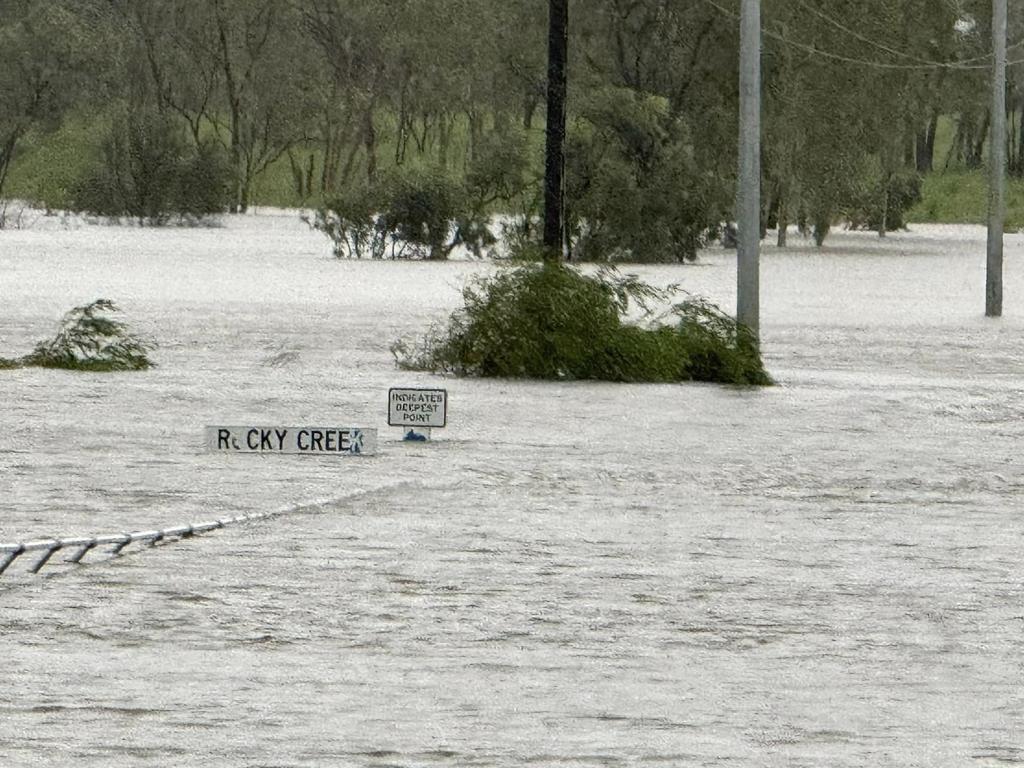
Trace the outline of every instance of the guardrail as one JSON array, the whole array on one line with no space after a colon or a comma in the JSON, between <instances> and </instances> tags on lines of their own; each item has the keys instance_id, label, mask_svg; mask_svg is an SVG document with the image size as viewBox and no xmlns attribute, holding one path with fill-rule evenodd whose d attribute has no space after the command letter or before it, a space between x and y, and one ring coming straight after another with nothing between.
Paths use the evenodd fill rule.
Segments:
<instances>
[{"instance_id":1,"label":"guardrail","mask_svg":"<svg viewBox=\"0 0 1024 768\"><path fill-rule=\"evenodd\" d=\"M39 556L29 568L29 572L35 574L40 572L57 552L68 551L74 553L62 562L79 564L91 551L110 546L109 555L116 556L131 544L146 543L150 546L169 540L180 540L242 522L249 522L277 515L283 512L261 512L157 530L145 530L87 537L42 539L20 543L0 544L0 577L4 574L15 561L24 556L39 552Z\"/></svg>"}]
</instances>

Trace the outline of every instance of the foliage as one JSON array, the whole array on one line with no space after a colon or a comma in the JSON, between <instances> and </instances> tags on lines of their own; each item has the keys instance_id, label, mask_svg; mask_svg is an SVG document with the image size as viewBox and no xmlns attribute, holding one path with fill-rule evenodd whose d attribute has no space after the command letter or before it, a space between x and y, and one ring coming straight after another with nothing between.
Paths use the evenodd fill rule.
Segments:
<instances>
[{"instance_id":1,"label":"foliage","mask_svg":"<svg viewBox=\"0 0 1024 768\"><path fill-rule=\"evenodd\" d=\"M462 188L439 169L410 170L394 172L384 185L382 206L377 218L377 227L386 234L391 244L391 257L437 260L445 260L458 241L450 236L456 220L466 208Z\"/></svg>"},{"instance_id":2,"label":"foliage","mask_svg":"<svg viewBox=\"0 0 1024 768\"><path fill-rule=\"evenodd\" d=\"M459 246L478 257L497 242L489 227L492 206L499 202L507 203L523 191L526 160L524 139L510 138L506 143L486 142L469 165L464 181L457 181L438 167L404 167L396 169L375 185L358 184L335 196L313 216L312 225L330 238L334 244L334 254L340 258L394 258L444 260Z\"/></svg>"},{"instance_id":3,"label":"foliage","mask_svg":"<svg viewBox=\"0 0 1024 768\"><path fill-rule=\"evenodd\" d=\"M921 177L916 171L910 169L891 173L885 181L880 180L868 185L850 214L850 223L853 228L864 227L878 232L897 231L906 228L906 214L915 205L921 201Z\"/></svg>"},{"instance_id":4,"label":"foliage","mask_svg":"<svg viewBox=\"0 0 1024 768\"><path fill-rule=\"evenodd\" d=\"M459 241L451 236L457 220L464 208L461 188L437 170L407 171L392 173L385 182L374 186L360 185L337 196L315 214L312 225L330 238L334 244L334 254L340 258L445 259Z\"/></svg>"},{"instance_id":5,"label":"foliage","mask_svg":"<svg viewBox=\"0 0 1024 768\"><path fill-rule=\"evenodd\" d=\"M925 176L922 187L922 200L907 213L908 222L984 224L987 220L987 207L988 181L983 171L958 171ZM1007 184L1007 214L1006 225L1007 231L1024 231L1024 181L1010 177Z\"/></svg>"},{"instance_id":6,"label":"foliage","mask_svg":"<svg viewBox=\"0 0 1024 768\"><path fill-rule=\"evenodd\" d=\"M73 0L55 0L43 3L26 0L7 0L0 8L0 196L4 191L6 179L24 138L32 132L47 131L58 127L63 116L75 102L84 100L87 95L95 95L95 75L102 67L103 55L108 52L109 37L103 34L103 25L90 23Z\"/></svg>"},{"instance_id":7,"label":"foliage","mask_svg":"<svg viewBox=\"0 0 1024 768\"><path fill-rule=\"evenodd\" d=\"M700 169L685 123L670 114L668 100L656 96L641 94L628 89L605 89L595 94L572 131L567 152L567 207L574 257L587 261L680 261L696 259L696 252L729 214L729 192L718 176Z\"/></svg>"},{"instance_id":8,"label":"foliage","mask_svg":"<svg viewBox=\"0 0 1024 768\"><path fill-rule=\"evenodd\" d=\"M74 186L71 197L71 208L98 215L115 217L128 216L141 222L156 225L166 224L172 217L195 219L226 210L229 201L231 172L221 152L212 143L190 148L178 127L168 118L156 112L128 112L117 118L102 144L100 163Z\"/></svg>"},{"instance_id":9,"label":"foliage","mask_svg":"<svg viewBox=\"0 0 1024 768\"><path fill-rule=\"evenodd\" d=\"M152 343L130 332L125 324L106 315L119 310L114 303L105 299L99 299L87 305L76 307L65 315L54 338L40 342L30 354L15 360L0 359L0 368L37 367L99 372L144 370L154 366L147 354L154 348Z\"/></svg>"},{"instance_id":10,"label":"foliage","mask_svg":"<svg viewBox=\"0 0 1024 768\"><path fill-rule=\"evenodd\" d=\"M332 242L334 255L339 258L360 259L364 258L383 259L387 252L387 239L377 225L376 213L380 204L374 191L362 185L343 191L314 213L314 217L309 223L316 229L324 233Z\"/></svg>"},{"instance_id":11,"label":"foliage","mask_svg":"<svg viewBox=\"0 0 1024 768\"><path fill-rule=\"evenodd\" d=\"M390 0L3 0L0 15L0 190L61 207L77 168L98 142L74 140L97 128L76 117L88 113L104 123L107 104L130 104L133 112L157 112L182 132L200 164L231 166L229 209L243 211L250 202L293 205L357 195L410 172L428 207L408 198L394 211L406 235L403 254L437 259L456 244L482 255L492 250L485 213L521 213L520 242L532 239L541 145L546 27L543 0L430 3ZM945 165L957 172L983 163L988 125L989 0L845 0L841 3L764 1L764 112L763 185L771 221L812 223L820 241L840 221L867 224L889 177ZM702 240L732 215L737 117L735 4L657 0L576 0L570 30L573 61L569 91L568 221L577 256L597 260L677 261L691 258ZM1024 119L1024 66L1009 69L1009 108L1018 126ZM1024 176L1024 141L1016 130L1009 143L1011 171ZM459 203L443 239L438 218L448 201ZM1011 14L1011 41L1024 35L1020 14ZM452 187L437 186L422 169L435 169ZM187 215L211 206L204 194ZM95 188L104 194L118 194L110 184ZM50 135L64 121L66 135Z\"/></svg>"},{"instance_id":12,"label":"foliage","mask_svg":"<svg viewBox=\"0 0 1024 768\"><path fill-rule=\"evenodd\" d=\"M705 301L691 299L671 307L666 315L652 320L653 305L668 302L677 293L674 288L661 290L607 268L591 276L565 265L546 263L506 268L491 276L478 278L463 289L464 307L451 315L447 328L434 329L415 348L399 341L391 349L402 367L483 377L663 382L698 380L740 384L770 384L752 334ZM630 324L623 319L635 304L650 322L646 325Z\"/></svg>"}]
</instances>

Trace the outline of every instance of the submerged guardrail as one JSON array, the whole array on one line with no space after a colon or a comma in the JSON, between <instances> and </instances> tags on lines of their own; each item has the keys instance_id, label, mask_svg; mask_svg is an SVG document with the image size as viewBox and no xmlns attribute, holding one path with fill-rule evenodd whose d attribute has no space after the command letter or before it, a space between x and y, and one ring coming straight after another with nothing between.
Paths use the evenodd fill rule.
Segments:
<instances>
[{"instance_id":1,"label":"submerged guardrail","mask_svg":"<svg viewBox=\"0 0 1024 768\"><path fill-rule=\"evenodd\" d=\"M109 555L116 556L131 544L143 543L153 546L160 542L171 540L180 540L235 524L263 519L284 513L280 511L271 511L228 517L210 521L167 528L82 537L42 539L18 543L0 543L0 577L4 574L14 562L25 556L39 553L38 557L28 570L34 574L39 573L59 551L69 551L74 554L61 562L79 564L91 551L110 546Z\"/></svg>"}]
</instances>

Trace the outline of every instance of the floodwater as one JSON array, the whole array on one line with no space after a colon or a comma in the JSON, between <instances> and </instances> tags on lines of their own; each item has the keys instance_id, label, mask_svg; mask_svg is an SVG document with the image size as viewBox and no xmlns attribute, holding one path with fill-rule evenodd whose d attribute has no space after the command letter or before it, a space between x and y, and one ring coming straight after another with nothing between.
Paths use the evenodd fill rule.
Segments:
<instances>
[{"instance_id":1,"label":"floodwater","mask_svg":"<svg viewBox=\"0 0 1024 768\"><path fill-rule=\"evenodd\" d=\"M984 319L984 230L970 227L922 227L881 240L868 233L838 233L821 252L795 238L789 251L765 247L762 265L763 340L776 388L471 381L399 372L387 348L395 338L414 336L457 305L464 280L487 264L343 263L292 214L233 218L221 228L152 230L36 221L29 229L0 232L0 357L24 354L71 307L103 296L118 302L128 323L156 339L158 368L139 374L97 375L32 370L0 372L0 543L165 527L254 512L283 513L179 542L129 548L118 558L91 552L82 566L56 562L33 577L27 555L0 578L0 764L6 766L1001 766L1024 763L1024 259L1024 237L1007 237L1005 318ZM376 426L382 445L373 458L221 456L203 452L204 424ZM450 392L449 424L430 444L402 444L385 423L388 387L443 386ZM713 249L696 266L636 268L637 273L734 307L735 256Z\"/></svg>"}]
</instances>

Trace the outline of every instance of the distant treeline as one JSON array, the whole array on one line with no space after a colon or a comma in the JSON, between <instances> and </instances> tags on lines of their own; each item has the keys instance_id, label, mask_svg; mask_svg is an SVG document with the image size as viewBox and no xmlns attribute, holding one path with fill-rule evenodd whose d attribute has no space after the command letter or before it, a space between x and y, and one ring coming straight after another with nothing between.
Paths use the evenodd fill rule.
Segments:
<instances>
[{"instance_id":1,"label":"distant treeline","mask_svg":"<svg viewBox=\"0 0 1024 768\"><path fill-rule=\"evenodd\" d=\"M0 198L13 171L31 166L32 152L57 130L81 143L57 190L40 184L39 203L153 222L222 210L245 211L262 184L276 187L276 198L343 213L363 199L393 207L397 193L425 205L444 204L452 222L499 210L519 216L515 236L529 240L539 204L548 3L536 0L0 0ZM785 230L796 223L821 241L837 221L884 231L902 226L905 210L920 198L921 176L939 168L977 168L985 162L990 63L990 0L764 0L764 227ZM732 216L737 125L737 0L574 0L570 5L570 121L566 187L568 240L579 258L687 259ZM1024 65L1010 67L1010 169L1024 176ZM1012 9L1011 42L1024 38L1024 15ZM426 244L435 257L449 246L437 235ZM1024 47L1016 46L1009 58L1024 59Z\"/></svg>"}]
</instances>

